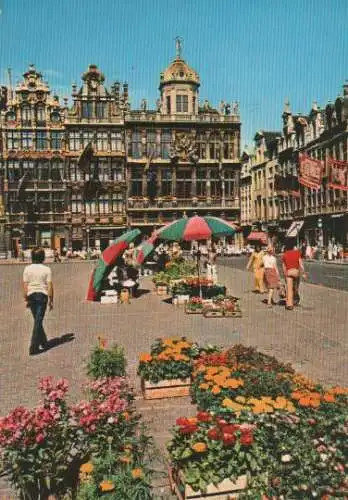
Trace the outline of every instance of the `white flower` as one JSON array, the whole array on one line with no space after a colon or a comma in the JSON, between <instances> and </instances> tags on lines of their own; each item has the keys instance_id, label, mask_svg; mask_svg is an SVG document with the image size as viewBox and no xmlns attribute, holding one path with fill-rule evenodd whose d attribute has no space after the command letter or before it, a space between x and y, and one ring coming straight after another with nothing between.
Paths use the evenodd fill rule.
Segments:
<instances>
[{"instance_id":1,"label":"white flower","mask_svg":"<svg viewBox=\"0 0 348 500\"><path fill-rule=\"evenodd\" d=\"M329 457L327 454L322 453L321 452L320 457L322 461L327 461Z\"/></svg>"},{"instance_id":2,"label":"white flower","mask_svg":"<svg viewBox=\"0 0 348 500\"><path fill-rule=\"evenodd\" d=\"M107 423L112 424L115 422L114 418L113 417L109 417L107 421Z\"/></svg>"},{"instance_id":3,"label":"white flower","mask_svg":"<svg viewBox=\"0 0 348 500\"><path fill-rule=\"evenodd\" d=\"M292 459L291 455L290 454L286 454L281 456L281 460L283 463L287 463L291 461Z\"/></svg>"}]
</instances>

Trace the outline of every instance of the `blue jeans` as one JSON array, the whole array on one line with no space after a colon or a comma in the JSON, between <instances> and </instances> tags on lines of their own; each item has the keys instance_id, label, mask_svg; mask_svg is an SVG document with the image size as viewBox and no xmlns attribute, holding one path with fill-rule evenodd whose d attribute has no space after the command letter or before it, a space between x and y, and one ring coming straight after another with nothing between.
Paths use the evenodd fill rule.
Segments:
<instances>
[{"instance_id":1,"label":"blue jeans","mask_svg":"<svg viewBox=\"0 0 348 500\"><path fill-rule=\"evenodd\" d=\"M31 350L38 350L39 346L44 346L47 342L47 338L43 326L43 321L47 307L48 299L47 295L40 293L36 292L28 296L28 303L32 313L34 320L34 324L30 347Z\"/></svg>"}]
</instances>

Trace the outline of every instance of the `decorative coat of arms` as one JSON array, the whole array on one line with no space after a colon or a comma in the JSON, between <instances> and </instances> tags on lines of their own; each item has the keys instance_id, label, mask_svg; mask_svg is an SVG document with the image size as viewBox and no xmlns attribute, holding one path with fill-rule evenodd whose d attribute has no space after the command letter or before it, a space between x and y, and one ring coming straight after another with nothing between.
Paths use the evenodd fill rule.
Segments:
<instances>
[{"instance_id":1,"label":"decorative coat of arms","mask_svg":"<svg viewBox=\"0 0 348 500\"><path fill-rule=\"evenodd\" d=\"M181 132L182 133L177 132L175 135L175 139L173 144L170 150L170 157L173 161L177 161L190 162L197 163L199 159L195 138L192 134Z\"/></svg>"}]
</instances>

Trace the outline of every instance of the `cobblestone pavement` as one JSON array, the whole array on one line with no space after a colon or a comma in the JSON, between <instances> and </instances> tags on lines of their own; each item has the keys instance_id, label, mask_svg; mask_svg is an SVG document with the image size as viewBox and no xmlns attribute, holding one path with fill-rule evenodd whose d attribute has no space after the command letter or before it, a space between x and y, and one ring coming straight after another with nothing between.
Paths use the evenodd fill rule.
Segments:
<instances>
[{"instance_id":1,"label":"cobblestone pavement","mask_svg":"<svg viewBox=\"0 0 348 500\"><path fill-rule=\"evenodd\" d=\"M68 378L71 386L71 397L75 400L81 396L81 385L86 380L85 367L91 347L95 344L98 335L102 335L109 343L116 342L125 347L130 378L138 394L137 406L149 423L158 445L162 450L170 435L168 430L178 416L195 412L187 397L171 400L143 401L140 396L140 384L136 374L138 353L148 350L153 340L160 336L184 335L201 343L229 345L236 343L251 345L286 362L291 362L295 368L310 377L325 383L348 385L348 344L347 335L348 313L348 293L307 284L302 285L303 305L293 311L288 311L278 305L269 310L261 301L262 297L252 294L252 275L242 270L224 266L219 266L219 281L225 284L233 294L241 297L243 318L217 318L205 319L199 315L185 315L182 307L174 307L152 292L152 284L149 278L143 278L142 287L147 292L127 305L101 305L97 303L88 303L84 299L92 263L65 263L52 265L55 288L55 308L46 315L45 325L48 338L60 337L65 334L74 333L75 341L59 345L49 351L34 357L28 357L28 346L32 325L31 312L24 307L20 285L23 265L1 266L0 273L1 284L0 291L0 416L5 414L16 405L34 405L38 402L37 385L39 377L49 375ZM0 490L0 500L7 498Z\"/></svg>"}]
</instances>

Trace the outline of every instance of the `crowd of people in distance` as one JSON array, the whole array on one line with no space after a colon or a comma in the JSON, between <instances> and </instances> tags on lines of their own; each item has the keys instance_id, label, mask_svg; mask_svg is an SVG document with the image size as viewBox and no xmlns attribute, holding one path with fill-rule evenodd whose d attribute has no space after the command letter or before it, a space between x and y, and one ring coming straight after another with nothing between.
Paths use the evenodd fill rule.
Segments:
<instances>
[{"instance_id":1,"label":"crowd of people in distance","mask_svg":"<svg viewBox=\"0 0 348 500\"><path fill-rule=\"evenodd\" d=\"M299 289L301 277L307 278L304 267L301 251L295 247L295 242L292 240L288 240L285 245L284 252L281 259L282 265L282 272L284 279L286 285L282 284L282 280L273 246L269 245L265 251L261 250L261 245L257 244L254 251L251 255L247 265L247 270L252 270L254 274L254 293L267 294L267 298L263 301L270 307L279 303L281 299L285 299L285 306L286 310L293 310L294 306L300 305L300 300ZM278 300L274 297L278 291Z\"/></svg>"},{"instance_id":2,"label":"crowd of people in distance","mask_svg":"<svg viewBox=\"0 0 348 500\"><path fill-rule=\"evenodd\" d=\"M340 242L336 242L335 239L329 239L327 246L320 246L318 242L311 244L307 241L303 241L300 248L301 252L302 259L313 260L344 261L344 247Z\"/></svg>"}]
</instances>

